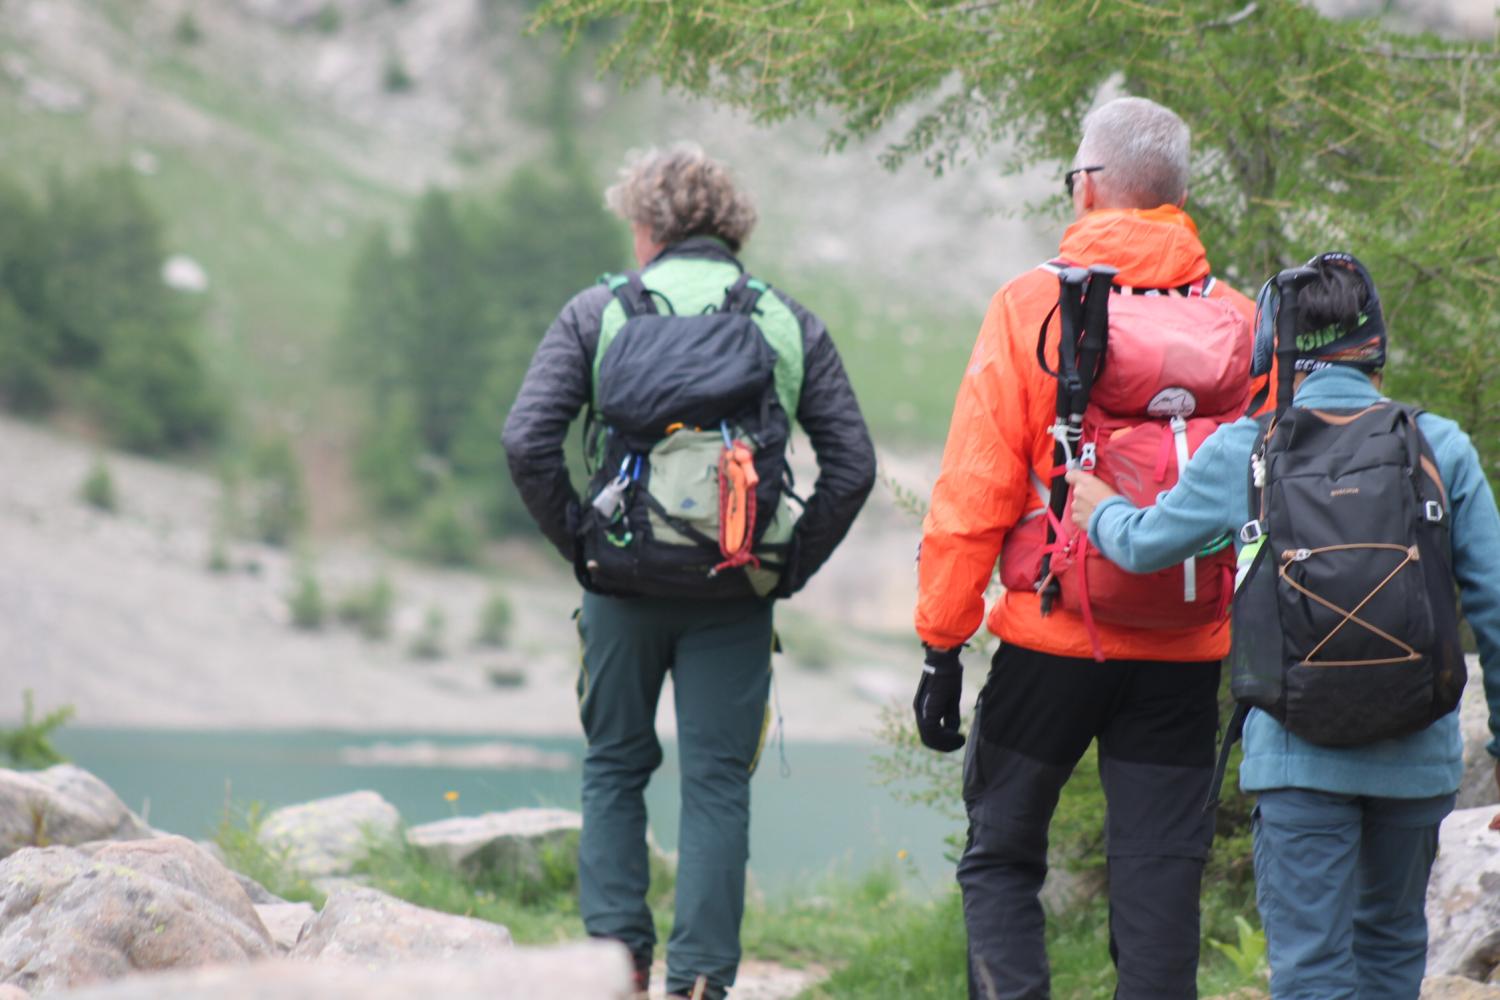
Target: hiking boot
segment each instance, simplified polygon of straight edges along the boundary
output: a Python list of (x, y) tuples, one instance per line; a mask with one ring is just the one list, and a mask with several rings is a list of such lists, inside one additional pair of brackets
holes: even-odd
[(641, 1000), (645, 1000), (649, 994), (652, 963), (652, 955), (649, 951), (642, 953), (632, 953), (631, 957), (632, 965), (632, 979), (634, 994)]
[(699, 976), (693, 987), (686, 992), (678, 991), (668, 993), (666, 1000), (725, 1000), (728, 991), (723, 988), (710, 985), (705, 976)]

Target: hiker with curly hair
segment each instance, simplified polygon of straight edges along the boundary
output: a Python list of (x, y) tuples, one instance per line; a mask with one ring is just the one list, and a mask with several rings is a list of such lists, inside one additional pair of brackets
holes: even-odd
[[(722, 164), (687, 145), (635, 158), (607, 194), (607, 204), (631, 226), (639, 270), (609, 277), (568, 302), (538, 348), (505, 426), (504, 441), (513, 480), (542, 532), (572, 566), (585, 591), (577, 625), (583, 648), (577, 695), (586, 740), (579, 856), (580, 909), (588, 934), (622, 941), (634, 959), (639, 990), (646, 990), (657, 935), (646, 897), (649, 879), (645, 785), (663, 759), (654, 722), (664, 680), (672, 676), (682, 777), (674, 924), (667, 948), (668, 994), (718, 1000), (735, 981), (748, 852), (749, 788), (766, 734), (775, 602), (800, 590), (842, 541), (875, 482), (873, 446), (832, 338), (823, 323), (789, 296), (746, 273), (738, 256), (757, 219), (753, 204)], [(819, 472), (804, 505), (793, 499), (785, 451), (794, 421), (809, 437)], [(584, 411), (589, 483), (581, 495), (570, 480), (562, 445), (570, 424)]]

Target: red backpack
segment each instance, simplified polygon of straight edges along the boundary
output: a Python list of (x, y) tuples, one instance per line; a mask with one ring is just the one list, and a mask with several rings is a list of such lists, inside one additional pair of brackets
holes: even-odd
[[(1214, 430), (1244, 414), (1249, 397), (1251, 341), (1248, 321), (1225, 300), (1209, 298), (1213, 277), (1174, 289), (1139, 289), (1117, 286), (1099, 297), (1099, 326), (1108, 325), (1100, 365), (1085, 383), (1080, 422), (1077, 399), (1070, 429), (1059, 408), (1057, 467), (1053, 468), (1054, 490), (1066, 489), (1060, 477), (1070, 465), (1092, 472), (1138, 507), (1148, 506), (1177, 482), (1181, 467)], [(1097, 659), (1104, 659), (1095, 622), (1138, 628), (1179, 628), (1205, 625), (1226, 619), (1233, 592), (1234, 552), (1227, 539), (1177, 566), (1146, 575), (1126, 572), (1103, 557), (1071, 522), (1071, 490), (1060, 514), (1055, 514), (1047, 484), (1033, 472), (1033, 483), (1044, 504), (1009, 532), (1002, 550), (1001, 581), (1008, 589), (1034, 589), (1043, 592), (1044, 615), (1054, 603), (1082, 616)], [(1041, 267), (1061, 278), (1066, 301), (1068, 275), (1083, 274), (1056, 260)], [(1050, 323), (1050, 315), (1039, 335), (1039, 359)], [(1095, 275), (1109, 281), (1111, 269), (1095, 268)], [(1067, 374), (1059, 364), (1060, 386)]]

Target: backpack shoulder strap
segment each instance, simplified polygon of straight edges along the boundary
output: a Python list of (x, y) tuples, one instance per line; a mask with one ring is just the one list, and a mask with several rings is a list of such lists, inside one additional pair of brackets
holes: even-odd
[(1434, 521), (1441, 520), (1449, 510), (1449, 500), (1434, 453), (1418, 423), (1418, 417), (1425, 411), (1419, 407), (1395, 402), (1391, 403), (1405, 418), (1408, 454), (1413, 456), (1413, 479), (1419, 499), (1424, 505), (1436, 501), (1437, 508), (1428, 507), (1423, 511), (1426, 519)]
[(1267, 439), (1274, 417), (1268, 413), (1255, 418), (1258, 428), (1251, 452), (1251, 462), (1247, 470), (1248, 482), (1247, 496), (1250, 507), (1246, 512), (1247, 520), (1240, 534), (1241, 541), (1247, 544), (1254, 540), (1246, 535), (1253, 525), (1257, 526), (1259, 533), (1263, 534), (1269, 529), (1265, 522), (1265, 496), (1269, 485), (1267, 481), (1269, 464), (1266, 452), (1268, 445)]
[(633, 271), (622, 274), (605, 274), (598, 280), (609, 288), (614, 297), (620, 304), (628, 318), (640, 315), (653, 315), (658, 313), (654, 300), (642, 281), (639, 272)]
[(742, 274), (733, 284), (727, 288), (721, 308), (721, 312), (754, 315), (757, 311), (759, 300), (770, 289), (767, 284), (746, 274)]

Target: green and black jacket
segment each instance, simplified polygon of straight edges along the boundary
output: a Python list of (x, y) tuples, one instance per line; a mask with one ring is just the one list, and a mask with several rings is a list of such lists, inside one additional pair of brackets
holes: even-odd
[[(614, 299), (606, 286), (596, 285), (577, 294), (553, 322), (536, 351), (504, 429), (503, 440), (512, 477), (524, 502), (544, 534), (570, 562), (573, 558), (580, 499), (568, 475), (563, 446), (570, 425), (592, 401), (594, 367), (604, 312)], [(837, 350), (822, 321), (784, 293), (772, 288), (770, 293), (795, 317), (802, 335), (802, 379), (794, 418), (809, 437), (818, 464), (818, 476), (795, 530), (789, 569), (776, 593), (781, 597), (795, 592), (820, 568), (846, 534), (872, 488), (875, 477), (875, 455), (869, 434)], [(708, 237), (693, 237), (668, 248), (646, 266), (645, 271), (663, 262), (699, 259), (743, 268), (722, 242)]]

